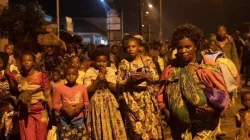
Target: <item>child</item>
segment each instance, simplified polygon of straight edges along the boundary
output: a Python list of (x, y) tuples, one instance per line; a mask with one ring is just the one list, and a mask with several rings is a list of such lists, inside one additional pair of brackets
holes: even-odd
[(4, 136), (6, 140), (11, 140), (20, 139), (19, 130), (17, 126), (18, 126), (17, 112), (14, 109), (14, 108), (16, 105), (15, 100), (11, 98), (10, 98), (5, 101), (5, 105), (7, 108), (7, 110), (5, 111), (1, 121), (0, 131), (1, 133), (3, 129), (5, 131)]
[(56, 112), (60, 114), (59, 121), (58, 131), (59, 133), (59, 140), (64, 139), (68, 139), (81, 140), (86, 139), (86, 131), (84, 123), (84, 115), (83, 110), (88, 107), (89, 102), (88, 100), (88, 96), (86, 88), (82, 85), (76, 83), (76, 82), (78, 75), (78, 71), (76, 68), (72, 67), (68, 67), (65, 71), (65, 78), (67, 82), (67, 84), (59, 86), (55, 91), (55, 94), (53, 98), (53, 107), (56, 111)]
[(9, 56), (9, 65), (16, 65), (16, 61), (13, 54), (14, 52), (14, 45), (9, 43), (10, 44), (6, 44), (4, 47), (4, 52), (6, 52)]
[(59, 70), (56, 70), (52, 72), (52, 81), (50, 83), (51, 86), (53, 91), (55, 91), (55, 89), (61, 85), (62, 85), (66, 82), (62, 79), (61, 74)]
[(83, 79), (85, 75), (85, 71), (83, 70), (78, 69), (80, 68), (80, 62), (78, 57), (76, 56), (72, 56), (71, 58), (70, 56), (70, 61), (69, 62), (70, 66), (76, 68), (78, 71), (78, 77), (76, 82), (79, 84), (83, 85)]
[(250, 138), (250, 94), (249, 92), (247, 93), (242, 94), (241, 99), (241, 101), (244, 107), (243, 109), (240, 109), (236, 115), (236, 124), (238, 128), (239, 126), (239, 128), (238, 132), (236, 136), (236, 140), (249, 140)]
[(115, 97), (111, 91), (116, 91), (116, 79), (115, 70), (110, 67), (107, 67), (109, 60), (109, 53), (104, 49), (97, 49), (94, 54), (95, 66), (87, 70), (84, 80), (84, 85), (87, 86), (88, 91), (92, 96), (90, 102), (89, 112), (87, 118), (87, 128), (91, 128), (91, 138), (95, 140), (127, 140), (126, 134), (120, 111), (118, 110), (119, 106)]

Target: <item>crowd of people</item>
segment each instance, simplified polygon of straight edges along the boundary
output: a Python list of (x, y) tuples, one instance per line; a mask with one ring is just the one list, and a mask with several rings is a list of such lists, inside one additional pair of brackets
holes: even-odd
[[(217, 136), (224, 135), (219, 122), (226, 110), (234, 104), (234, 99), (241, 88), (241, 76), (246, 78), (244, 86), (247, 86), (250, 75), (250, 66), (248, 62), (250, 51), (250, 35), (245, 43), (238, 32), (232, 37), (228, 34), (225, 26), (221, 25), (217, 27), (217, 33), (206, 39), (199, 28), (191, 24), (184, 24), (178, 26), (173, 32), (171, 41), (162, 42), (146, 43), (141, 36), (125, 35), (121, 42), (110, 45), (83, 45), (81, 41), (74, 41), (66, 42), (66, 47), (58, 47), (58, 44), (48, 43), (49, 39), (43, 43), (39, 42), (43, 49), (37, 52), (19, 51), (10, 43), (4, 46), (4, 52), (0, 52), (0, 116), (1, 120), (0, 127), (0, 139), (13, 140), (57, 140), (155, 140), (168, 139), (164, 133), (167, 126), (171, 129), (172, 140), (215, 140)], [(246, 140), (250, 138), (250, 122), (249, 118), (250, 108), (250, 93), (245, 93), (240, 96), (243, 106), (236, 115), (236, 123), (239, 130), (235, 136), (236, 140)]]

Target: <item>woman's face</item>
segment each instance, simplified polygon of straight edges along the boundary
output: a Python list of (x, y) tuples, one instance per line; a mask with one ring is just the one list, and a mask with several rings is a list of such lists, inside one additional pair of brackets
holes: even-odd
[(25, 71), (29, 71), (30, 70), (34, 67), (35, 63), (35, 62), (32, 56), (28, 54), (24, 55), (23, 55), (21, 63), (22, 63), (22, 67)]
[(177, 54), (181, 59), (182, 60), (187, 63), (192, 62), (194, 62), (196, 58), (196, 49), (195, 44), (189, 39), (185, 38), (180, 40), (179, 40), (177, 48)]
[(96, 65), (98, 68), (103, 67), (107, 67), (108, 61), (107, 57), (103, 55), (99, 55), (101, 56), (97, 56), (96, 59)]
[(139, 49), (139, 45), (137, 41), (135, 40), (129, 40), (127, 44), (127, 48), (126, 49), (129, 54), (134, 57), (138, 55)]

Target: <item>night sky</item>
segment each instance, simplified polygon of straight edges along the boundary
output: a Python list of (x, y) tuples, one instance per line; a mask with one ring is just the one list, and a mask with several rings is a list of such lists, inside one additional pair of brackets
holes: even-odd
[[(245, 22), (250, 22), (250, 0), (163, 0), (163, 39), (170, 39), (172, 31), (177, 25), (185, 23), (192, 23), (198, 26), (204, 31), (205, 35), (209, 35), (210, 33), (215, 32), (216, 26), (220, 24), (223, 24), (227, 26), (230, 33), (234, 32), (235, 30), (239, 30), (242, 32), (248, 32), (248, 27), (242, 23)], [(102, 3), (98, 0), (60, 0), (60, 7), (61, 17), (69, 16), (78, 18), (87, 17), (106, 17), (105, 9)], [(138, 22), (138, 5), (136, 5), (136, 0), (123, 0), (124, 18), (124, 32), (133, 33), (137, 33), (139, 25)], [(157, 36), (159, 32), (159, 14), (158, 10), (159, 4), (159, 0), (144, 0), (147, 1), (151, 1), (155, 8), (150, 17), (150, 22), (153, 27), (154, 35)], [(42, 6), (46, 13), (55, 17), (56, 5), (55, 0), (39, 0), (39, 2)], [(120, 4), (122, 0), (115, 0), (116, 4), (117, 2), (116, 8), (121, 9)], [(14, 1), (28, 1), (26, 0), (11, 0)]]

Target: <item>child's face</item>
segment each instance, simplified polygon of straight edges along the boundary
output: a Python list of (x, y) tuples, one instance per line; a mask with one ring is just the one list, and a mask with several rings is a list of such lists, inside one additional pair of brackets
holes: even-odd
[(161, 46), (159, 52), (161, 56), (162, 56), (166, 55), (167, 51), (165, 46)]
[(7, 47), (6, 45), (4, 49), (5, 51), (8, 55), (12, 55), (14, 50), (14, 46), (12, 45), (7, 45)]
[(8, 112), (10, 112), (14, 110), (14, 108), (10, 102), (8, 105)]
[(68, 68), (65, 72), (65, 78), (67, 82), (67, 83), (71, 84), (75, 84), (78, 77), (78, 73), (77, 69), (72, 68)]
[(73, 57), (70, 62), (72, 64), (69, 64), (73, 67), (78, 68), (80, 64), (79, 59), (77, 57)]
[(250, 109), (250, 94), (245, 94), (247, 95), (244, 95), (242, 99), (242, 103), (245, 107), (246, 109)]
[(103, 67), (107, 67), (108, 61), (107, 57), (103, 55), (99, 56), (97, 56), (96, 59), (96, 65), (98, 68)]
[(59, 81), (60, 79), (60, 74), (57, 72), (53, 72), (52, 76), (52, 80), (55, 82)]

